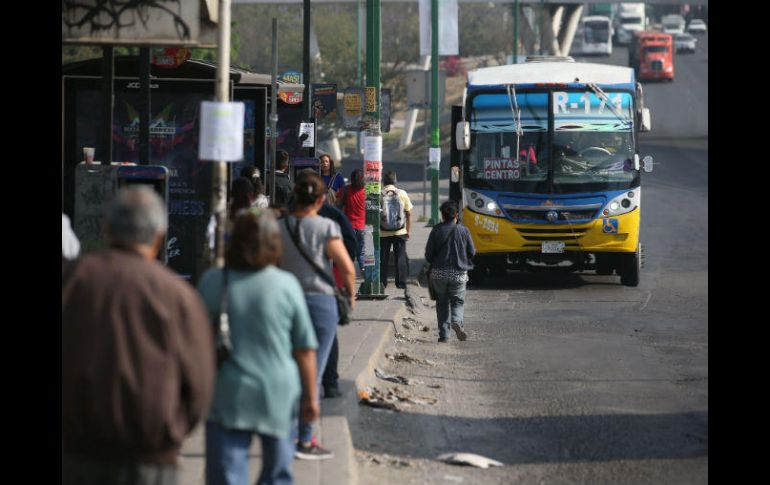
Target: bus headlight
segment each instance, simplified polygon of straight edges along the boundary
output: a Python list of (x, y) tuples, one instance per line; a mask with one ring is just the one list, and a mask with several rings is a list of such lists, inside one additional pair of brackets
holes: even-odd
[(470, 203), (466, 206), (473, 211), (482, 214), (494, 217), (505, 217), (502, 210), (494, 200), (478, 192), (470, 190), (467, 190), (467, 196)]
[(616, 216), (630, 212), (635, 209), (640, 205), (640, 188), (637, 188), (620, 195), (610, 200), (605, 206), (601, 213), (602, 217)]

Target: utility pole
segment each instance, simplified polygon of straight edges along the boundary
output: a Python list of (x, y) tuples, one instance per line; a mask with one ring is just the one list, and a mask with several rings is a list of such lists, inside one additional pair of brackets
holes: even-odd
[(519, 0), (515, 0), (513, 4), (513, 43), (513, 52), (512, 63), (517, 65), (518, 49), (518, 41), (519, 35), (518, 31), (519, 27)]
[[(219, 0), (219, 21), (217, 51), (216, 98), (217, 102), (224, 103), (229, 102), (230, 48), (231, 0)], [(212, 209), (215, 214), (216, 221), (214, 263), (219, 267), (224, 266), (224, 239), (226, 216), (226, 197), (227, 165), (224, 161), (216, 161), (213, 168), (212, 187)]]
[[(366, 257), (363, 282), (359, 291), (359, 299), (383, 299), (388, 297), (383, 293), (380, 278), (380, 218), (382, 159), (382, 137), (380, 129), (380, 94), (381, 0), (367, 0), (366, 86), (365, 107), (366, 132), (363, 167), (365, 180), (366, 202), (365, 239)], [(373, 248), (373, 254), (369, 252), (368, 248)]]
[(431, 66), (432, 88), (431, 92), (432, 112), (431, 122), (432, 134), (432, 143), (430, 151), (429, 160), (431, 164), (431, 217), (428, 225), (432, 226), (439, 223), (438, 216), (438, 205), (439, 193), (438, 189), (440, 160), (440, 141), (439, 108), (438, 101), (439, 93), (438, 70), (439, 59), (438, 36), (439, 23), (438, 22), (438, 0), (431, 0), (431, 21), (432, 25), (431, 32), (432, 41)]
[(271, 64), (272, 68), (271, 83), (271, 96), (270, 123), (271, 151), (269, 172), (270, 176), (269, 183), (270, 197), (272, 202), (275, 202), (275, 176), (277, 145), (277, 124), (278, 120), (277, 109), (277, 96), (278, 92), (277, 73), (277, 18), (272, 18), (272, 39)]

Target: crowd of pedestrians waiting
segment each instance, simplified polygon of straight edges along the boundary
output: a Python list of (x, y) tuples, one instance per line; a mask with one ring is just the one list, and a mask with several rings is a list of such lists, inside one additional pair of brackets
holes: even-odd
[[(69, 484), (148, 483), (177, 484), (176, 462), (183, 442), (196, 424), (205, 419), (206, 483), (210, 485), (247, 483), (249, 450), (254, 434), (260, 438), (263, 452), (259, 484), (292, 483), (292, 459), (325, 459), (334, 456), (313, 436), (313, 423), (320, 415), (319, 398), (339, 396), (337, 364), (338, 291), (354, 306), (356, 270), (364, 272), (365, 181), (361, 169), (352, 170), (348, 186), (329, 155), (321, 155), (318, 170), (306, 169), (293, 180), (288, 171), (288, 153), (278, 151), (274, 199), (269, 207), (259, 169), (247, 166), (231, 184), (226, 231), (225, 267), (206, 270), (195, 289), (155, 260), (167, 231), (167, 213), (162, 199), (149, 188), (137, 186), (122, 187), (105, 212), (104, 229), (108, 249), (79, 255), (80, 247), (66, 215), (62, 214), (62, 483)], [(440, 208), (445, 222), (434, 227), (426, 247), (426, 260), (434, 264), (440, 341), (446, 341), (450, 325), (464, 341), (463, 300), (473, 246), (468, 230), (457, 223), (457, 206), (447, 202)], [(387, 172), (382, 182), (381, 283), (386, 287), (391, 248), (395, 257), (395, 286), (405, 289), (408, 272), (405, 245), (410, 236), (412, 204), (406, 192), (396, 187), (396, 172)], [(213, 322), (226, 307), (232, 344), (230, 355), (219, 366), (215, 360)]]

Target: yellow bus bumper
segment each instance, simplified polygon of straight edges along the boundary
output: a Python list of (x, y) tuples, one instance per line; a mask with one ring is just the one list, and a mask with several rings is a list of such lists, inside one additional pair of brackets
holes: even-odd
[(639, 236), (640, 212), (638, 208), (628, 213), (614, 217), (600, 218), (587, 223), (560, 224), (514, 223), (502, 218), (489, 217), (472, 211), (466, 207), (463, 211), (463, 223), (470, 231), (477, 254), (524, 252), (540, 252), (544, 241), (565, 241), (565, 252), (620, 253), (634, 253), (637, 248)]

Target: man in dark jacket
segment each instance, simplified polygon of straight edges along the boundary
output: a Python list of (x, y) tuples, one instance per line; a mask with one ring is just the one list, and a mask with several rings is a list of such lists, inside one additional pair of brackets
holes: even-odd
[(177, 456), (183, 441), (208, 410), (212, 396), (216, 366), (211, 326), (206, 309), (194, 288), (154, 259), (162, 247), (167, 225), (167, 214), (162, 201), (150, 188), (133, 186), (120, 190), (106, 212), (105, 227), (109, 249), (85, 255), (62, 269), (62, 483), (79, 485), (121, 483), (132, 484), (177, 484)]
[(285, 207), (291, 197), (293, 189), (293, 184), (290, 179), (288, 171), (289, 161), (289, 154), (284, 150), (278, 150), (276, 154), (275, 189), (275, 194), (271, 198), (271, 206), (281, 208)]
[(436, 308), (440, 342), (447, 342), (450, 324), (460, 341), (464, 341), (467, 337), (464, 327), (464, 302), (466, 286), (468, 279), (467, 272), (473, 268), (472, 259), (475, 254), (475, 248), (469, 230), (463, 225), (458, 223), (458, 208), (456, 203), (450, 200), (443, 203), (440, 208), (443, 222), (433, 227), (426, 244), (425, 253), (425, 260), (431, 264), (431, 275), (436, 295)]

